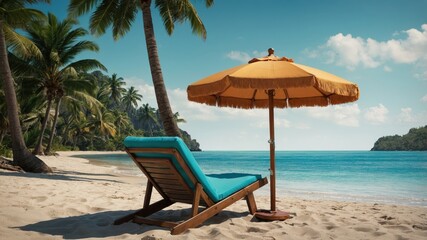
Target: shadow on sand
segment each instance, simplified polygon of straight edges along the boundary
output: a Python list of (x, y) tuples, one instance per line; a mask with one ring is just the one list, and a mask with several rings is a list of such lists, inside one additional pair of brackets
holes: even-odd
[[(114, 220), (125, 215), (132, 213), (134, 211), (107, 211), (97, 213), (61, 218), (44, 221), (15, 228), (25, 231), (31, 231), (54, 236), (59, 236), (65, 239), (103, 238), (108, 237), (113, 238), (124, 234), (135, 235), (143, 234), (148, 231), (153, 230), (162, 230), (169, 232), (168, 228), (163, 228), (155, 226), (144, 225), (140, 225), (130, 222), (119, 225), (113, 225)], [(202, 225), (219, 224), (231, 218), (240, 218), (248, 215), (248, 212), (244, 212), (240, 213), (227, 211), (222, 211), (222, 212), (208, 220)], [(174, 221), (179, 219), (182, 220), (191, 213), (190, 209), (179, 210), (180, 214), (176, 214), (177, 210), (166, 210), (155, 216), (157, 218), (165, 219)]]
[(73, 171), (64, 171), (60, 170), (62, 171), (56, 171), (52, 174), (32, 173), (10, 172), (0, 172), (0, 175), (7, 176), (22, 177), (29, 178), (33, 178), (53, 180), (79, 181), (85, 181), (89, 182), (98, 181), (113, 182), (120, 183), (123, 181), (118, 181), (105, 178), (101, 178), (104, 177), (110, 177), (115, 175), (105, 174), (103, 174), (85, 173)]

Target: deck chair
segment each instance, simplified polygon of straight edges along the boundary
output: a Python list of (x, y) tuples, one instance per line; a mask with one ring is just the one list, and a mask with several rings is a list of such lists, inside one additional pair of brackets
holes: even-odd
[[(190, 228), (196, 227), (228, 206), (241, 199), (246, 199), (250, 214), (254, 214), (257, 210), (253, 192), (267, 183), (267, 179), (261, 177), (261, 175), (233, 173), (221, 174), (205, 175), (184, 142), (179, 137), (128, 137), (124, 140), (125, 150), (148, 179), (144, 201), (143, 208), (133, 213), (115, 220), (114, 224), (119, 224), (130, 221), (141, 224), (155, 225), (170, 228), (172, 234), (179, 234)], [(178, 222), (151, 219), (147, 217), (177, 202), (192, 204), (191, 215), (188, 219)], [(154, 203), (150, 203), (153, 187), (156, 189), (163, 199)], [(206, 207), (199, 212), (199, 206)]]

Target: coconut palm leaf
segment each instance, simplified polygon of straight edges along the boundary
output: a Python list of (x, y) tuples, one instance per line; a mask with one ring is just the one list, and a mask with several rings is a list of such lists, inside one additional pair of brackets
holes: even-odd
[(22, 58), (35, 57), (39, 58), (41, 57), (41, 53), (39, 49), (37, 48), (33, 42), (24, 36), (16, 32), (11, 28), (7, 26), (4, 26), (3, 29), (6, 41), (9, 48), (12, 51), (17, 55)]
[(125, 35), (129, 30), (132, 24), (133, 23), (138, 12), (138, 8), (134, 7), (137, 3), (133, 0), (123, 0), (122, 3), (117, 6), (114, 16), (113, 29), (112, 29), (114, 38), (116, 40)]
[(80, 72), (85, 72), (96, 69), (100, 69), (106, 71), (107, 71), (107, 68), (101, 63), (97, 60), (93, 59), (83, 59), (71, 63), (67, 65), (64, 69), (60, 71), (60, 73), (69, 68), (75, 69), (75, 71)]
[(113, 23), (114, 19), (114, 13), (116, 12), (120, 2), (119, 0), (112, 0), (108, 1), (102, 1), (92, 15), (90, 19), (90, 27), (91, 33), (96, 35), (99, 36), (105, 33), (105, 30)]

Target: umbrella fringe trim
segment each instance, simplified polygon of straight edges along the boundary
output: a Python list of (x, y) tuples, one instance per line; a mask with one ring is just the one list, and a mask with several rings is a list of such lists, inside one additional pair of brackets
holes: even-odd
[(188, 96), (195, 97), (203, 97), (207, 95), (211, 95), (222, 92), (226, 89), (228, 84), (226, 79), (223, 79), (223, 80), (203, 85), (192, 85), (188, 86), (187, 90)]
[[(332, 95), (326, 98), (324, 97), (301, 98), (289, 99), (290, 100), (282, 99), (281, 100), (275, 99), (274, 102), (274, 108), (294, 108), (307, 107), (324, 106), (333, 105), (357, 101), (359, 97), (353, 96), (348, 96)], [(223, 97), (216, 99), (216, 96), (206, 96), (202, 97), (189, 97), (188, 100), (212, 106), (227, 107), (246, 109), (259, 108), (268, 108), (268, 100), (258, 100), (254, 101), (250, 99), (227, 98)]]
[[(338, 95), (345, 97), (359, 97), (359, 89), (357, 85), (358, 84), (338, 83), (330, 83), (323, 81), (317, 79), (316, 84), (317, 87), (323, 91), (326, 92)], [(336, 86), (339, 85), (339, 87)]]

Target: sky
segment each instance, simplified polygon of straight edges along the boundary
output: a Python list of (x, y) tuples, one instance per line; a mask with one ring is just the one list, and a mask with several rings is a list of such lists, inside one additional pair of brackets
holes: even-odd
[[(327, 71), (357, 84), (360, 89), (360, 99), (355, 102), (336, 106), (275, 109), (276, 150), (370, 150), (379, 137), (407, 133), (409, 129), (427, 125), (427, 13), (427, 0), (379, 0), (373, 1), (327, 0), (321, 1), (309, 0), (273, 0), (221, 1), (216, 0), (212, 7), (206, 8), (201, 1), (192, 1), (207, 30), (207, 40), (193, 35), (188, 23), (177, 24), (171, 37), (167, 34), (156, 9), (152, 9), (154, 26), (162, 70), (172, 109), (188, 122), (178, 125), (199, 142), (203, 150), (269, 150), (268, 109), (249, 110), (214, 107), (188, 101), (186, 89), (189, 84), (217, 72), (245, 63), (251, 58), (266, 56), (268, 48), (273, 47), (276, 55), (293, 58), (295, 62)], [(126, 81), (127, 87), (135, 86), (143, 96), (140, 106), (145, 102), (157, 108), (149, 66), (142, 23), (142, 16), (140, 12), (129, 32), (121, 39), (114, 41), (110, 30), (101, 36), (89, 36), (84, 39), (96, 42), (100, 48), (99, 52), (84, 53), (79, 57), (97, 59), (107, 67), (109, 76), (115, 73)], [(52, 0), (51, 5), (39, 4), (31, 6), (45, 12), (52, 12), (61, 20), (66, 17), (68, 1)], [(79, 18), (79, 26), (88, 29), (90, 13)]]

